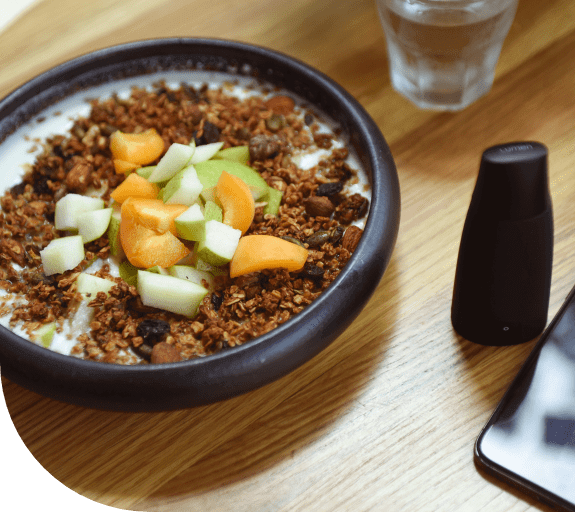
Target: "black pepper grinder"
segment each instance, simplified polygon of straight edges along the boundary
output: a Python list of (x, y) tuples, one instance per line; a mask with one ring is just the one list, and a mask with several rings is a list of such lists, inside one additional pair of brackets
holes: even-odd
[(463, 337), (478, 344), (493, 346), (513, 345), (529, 341), (540, 334), (546, 326), (551, 282), (553, 247), (553, 214), (548, 182), (547, 161), (548, 152), (545, 146), (537, 142), (516, 142), (491, 147), (484, 151), (476, 183), (462, 233), (455, 278), (451, 316), (453, 328)]

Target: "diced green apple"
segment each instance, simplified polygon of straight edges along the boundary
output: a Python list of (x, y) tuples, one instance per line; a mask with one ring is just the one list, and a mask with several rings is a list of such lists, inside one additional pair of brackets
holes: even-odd
[[(249, 188), (255, 201), (266, 201), (269, 193), (270, 187), (263, 188), (256, 186), (252, 185), (248, 185)], [(200, 194), (200, 197), (205, 203), (209, 201), (217, 202), (216, 193), (216, 186), (212, 186), (214, 187), (203, 188)]]
[(189, 207), (188, 209), (175, 219), (175, 223), (178, 237), (191, 241), (199, 241), (203, 239), (205, 234), (205, 218), (200, 207), (197, 203)]
[(176, 173), (170, 180), (162, 190), (162, 200), (167, 204), (173, 204), (192, 205), (197, 201), (203, 186), (198, 178), (195, 167), (191, 165)]
[(139, 269), (133, 265), (127, 260), (125, 260), (120, 263), (119, 268), (119, 273), (121, 278), (127, 283), (132, 286), (137, 286), (137, 274)]
[(188, 281), (193, 282), (202, 286), (210, 291), (213, 291), (215, 286), (215, 280), (213, 275), (206, 271), (202, 271), (187, 265), (175, 265), (168, 268), (169, 274), (180, 279), (184, 279)]
[(190, 161), (191, 164), (199, 163), (210, 159), (220, 150), (223, 145), (223, 142), (217, 142), (213, 143), (210, 143), (198, 146), (195, 147), (195, 150)]
[(55, 206), (55, 226), (57, 230), (74, 230), (78, 229), (77, 220), (78, 215), (85, 212), (98, 210), (104, 208), (104, 200), (100, 198), (96, 198), (72, 193), (69, 193), (58, 201)]
[(266, 191), (268, 187), (267, 183), (255, 169), (237, 162), (228, 160), (216, 160), (212, 159), (196, 164), (195, 167), (198, 177), (204, 188), (215, 187), (222, 172), (225, 171), (238, 177), (244, 181), (248, 186), (252, 186)]
[(110, 248), (110, 254), (113, 256), (120, 257), (120, 258), (124, 256), (124, 252), (121, 244), (120, 235), (121, 207), (121, 205), (114, 203), (112, 206), (112, 212), (107, 232)]
[(208, 263), (215, 266), (219, 266), (229, 262), (232, 258), (237, 247), (241, 236), (241, 230), (236, 229), (215, 220), (206, 221), (205, 228), (205, 238), (197, 244), (197, 257), (202, 259)]
[(113, 211), (112, 208), (103, 208), (105, 209), (96, 210), (82, 213), (77, 216), (78, 233), (82, 238), (84, 244), (100, 238), (107, 230), (110, 223)]
[(201, 162), (195, 165), (196, 171), (199, 179), (203, 186), (200, 196), (203, 201), (215, 201), (215, 187), (222, 172), (225, 171), (238, 177), (247, 184), (251, 191), (255, 201), (266, 201), (269, 191), (269, 187), (266, 182), (255, 169), (247, 166), (235, 161), (227, 160), (212, 160)]
[(252, 185), (248, 185), (252, 194), (254, 201), (263, 201), (267, 199), (269, 192), (270, 188), (269, 187), (265, 189), (257, 187)]
[(83, 272), (78, 275), (76, 282), (77, 291), (82, 294), (85, 298), (90, 300), (96, 297), (98, 292), (103, 292), (107, 294), (116, 284), (116, 282)]
[(146, 179), (150, 179), (149, 178), (156, 167), (157, 166), (144, 166), (146, 167), (141, 167), (136, 170), (135, 172), (140, 176)]
[[(156, 167), (157, 166), (145, 166), (147, 167), (142, 167), (137, 169), (135, 172), (140, 176), (148, 180), (154, 171)], [(165, 181), (156, 182), (156, 183), (161, 190), (166, 184), (168, 180), (163, 180)]]
[(269, 193), (266, 199), (268, 204), (264, 208), (263, 213), (266, 214), (270, 213), (277, 216), (279, 212), (279, 207), (284, 193), (272, 187), (269, 187)]
[(153, 267), (147, 269), (148, 272), (157, 273), (155, 274), (169, 275), (169, 272), (164, 268), (157, 265)]
[(195, 251), (195, 247), (193, 247), (190, 253), (177, 262), (176, 264), (181, 265), (194, 265), (194, 264), (196, 260)]
[(204, 208), (203, 214), (206, 221), (212, 220), (216, 220), (222, 223), (223, 217), (223, 212), (221, 207), (213, 201), (206, 201)]
[(216, 189), (215, 185), (210, 187), (203, 187), (201, 192), (200, 195), (201, 200), (205, 203), (209, 201), (214, 202), (216, 201)]
[(193, 248), (189, 255), (184, 258), (175, 264), (180, 265), (192, 266), (198, 270), (208, 272), (216, 277), (223, 276), (228, 274), (228, 270), (219, 266), (214, 265), (207, 262), (205, 260), (198, 256), (198, 251), (199, 243), (195, 243)]
[(45, 275), (51, 275), (61, 273), (75, 268), (85, 257), (84, 246), (81, 235), (75, 235), (54, 239), (40, 253)]
[(40, 342), (41, 345), (46, 348), (49, 348), (56, 332), (56, 322), (52, 322), (43, 325), (34, 331), (32, 335), (34, 341)]
[(154, 183), (162, 182), (168, 180), (185, 167), (191, 158), (196, 148), (190, 146), (177, 143), (173, 143), (162, 157), (152, 172), (147, 179), (151, 182)]
[(201, 302), (208, 292), (206, 288), (196, 283), (175, 277), (157, 274), (141, 270), (138, 271), (137, 285), (138, 291), (144, 305), (168, 311), (190, 317), (195, 315)]
[(196, 258), (195, 264), (195, 268), (200, 271), (204, 271), (209, 273), (216, 277), (226, 275), (227, 271), (224, 269), (213, 265), (207, 262), (200, 258)]
[(249, 148), (246, 144), (245, 146), (239, 146), (223, 149), (217, 152), (213, 157), (214, 160), (219, 159), (234, 161), (238, 162), (242, 164), (247, 165), (250, 159)]

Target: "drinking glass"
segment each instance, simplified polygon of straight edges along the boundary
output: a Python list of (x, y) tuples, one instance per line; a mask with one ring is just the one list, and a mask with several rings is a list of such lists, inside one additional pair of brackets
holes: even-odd
[(492, 86), (495, 68), (504, 42), (516, 12), (518, 0), (375, 0), (386, 38), (391, 80), (393, 87), (420, 108), (439, 110), (461, 110), (488, 92)]

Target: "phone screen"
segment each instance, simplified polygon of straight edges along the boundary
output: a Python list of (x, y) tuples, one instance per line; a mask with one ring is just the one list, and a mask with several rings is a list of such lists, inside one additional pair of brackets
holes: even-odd
[(488, 470), (496, 475), (545, 501), (569, 511), (575, 511), (575, 287), (553, 320), (545, 331), (477, 440), (475, 448), (476, 460)]

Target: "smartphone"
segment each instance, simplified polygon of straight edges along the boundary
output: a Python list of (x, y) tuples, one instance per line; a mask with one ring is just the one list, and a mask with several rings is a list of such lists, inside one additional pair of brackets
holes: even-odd
[(475, 446), (475, 461), (479, 467), (542, 501), (560, 510), (575, 512), (575, 286), (570, 292), (559, 311), (543, 333), (526, 361), (477, 439)]

